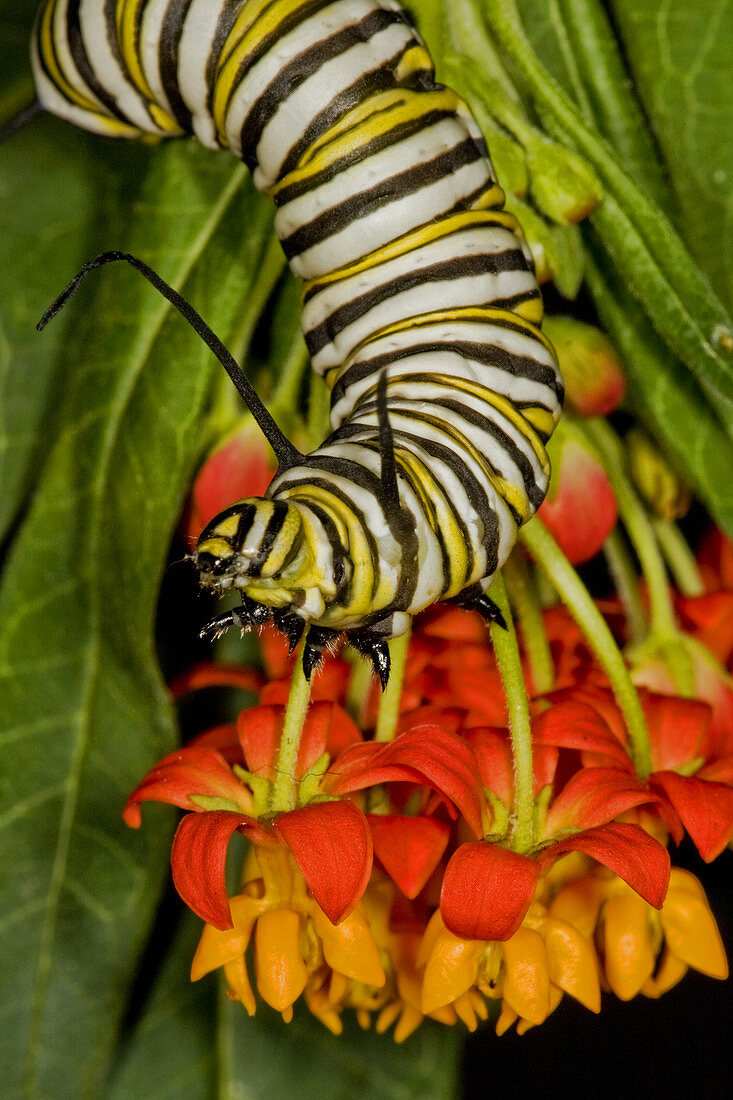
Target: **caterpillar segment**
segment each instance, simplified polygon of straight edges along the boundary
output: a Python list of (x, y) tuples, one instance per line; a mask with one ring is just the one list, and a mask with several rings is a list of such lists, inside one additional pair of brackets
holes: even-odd
[(228, 148), (251, 168), (256, 186), (270, 194), (276, 206), (275, 227), (291, 268), (303, 279), (302, 326), (314, 367), (331, 389), (331, 435), (310, 455), (284, 458), (265, 498), (236, 501), (205, 528), (194, 555), (203, 586), (222, 592), (237, 590), (242, 604), (209, 623), (211, 632), (275, 621), (294, 647), (307, 623), (306, 675), (340, 634), (371, 659), (384, 687), (389, 674), (388, 640), (406, 631), (410, 617), (439, 600), (453, 600), (496, 621), (499, 613), (485, 591), (546, 492), (550, 470), (544, 447), (560, 415), (563, 389), (553, 350), (540, 331), (542, 304), (529, 252), (515, 220), (506, 210), (480, 130), (460, 97), (435, 81), (432, 61), (409, 16), (392, 0), (49, 0), (39, 15), (32, 47), (38, 95), (45, 108), (85, 128), (116, 136), (193, 134), (209, 148)]

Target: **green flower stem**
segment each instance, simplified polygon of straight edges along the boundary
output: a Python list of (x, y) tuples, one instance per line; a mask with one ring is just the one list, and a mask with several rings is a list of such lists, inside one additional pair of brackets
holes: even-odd
[(305, 678), (302, 659), (307, 637), (307, 632), (301, 643), (293, 672), (290, 691), (284, 719), (269, 809), (273, 812), (285, 812), (293, 809), (296, 804), (295, 789), (295, 770), (303, 725), (310, 699), (311, 685)]
[(612, 486), (620, 514), (640, 562), (643, 575), (648, 586), (651, 611), (651, 633), (659, 635), (674, 635), (677, 631), (671, 594), (663, 557), (657, 543), (652, 525), (643, 506), (636, 495), (623, 470), (620, 443), (610, 426), (601, 419), (588, 419), (583, 426), (585, 431), (602, 456), (604, 467)]
[(365, 726), (367, 705), (371, 688), (373, 672), (371, 662), (355, 650), (347, 647), (346, 658), (352, 666), (346, 693), (345, 706), (347, 711), (356, 724), (361, 728)]
[(514, 813), (510, 841), (513, 850), (524, 853), (531, 849), (533, 842), (533, 813), (534, 809), (533, 790), (534, 781), (531, 727), (528, 701), (517, 639), (502, 573), (497, 572), (489, 593), (501, 611), (507, 626), (506, 630), (493, 622), (490, 628), (492, 641), (506, 699), (514, 767)]
[(581, 580), (545, 526), (537, 517), (523, 528), (520, 537), (538, 564), (548, 577), (584, 634), (591, 648), (607, 674), (618, 703), (624, 715), (629, 736), (630, 753), (640, 779), (645, 780), (651, 771), (651, 755), (648, 734), (641, 705), (622, 656), (604, 619)]
[(687, 597), (696, 597), (704, 594), (704, 587), (694, 555), (676, 524), (668, 520), (654, 519), (652, 524), (655, 535), (670, 570), (681, 593)]
[(631, 556), (621, 532), (616, 527), (603, 544), (603, 551), (607, 565), (625, 612), (628, 632), (628, 639), (631, 644), (639, 644), (647, 634), (647, 617), (640, 597), (638, 579)]
[(389, 641), (389, 648), (391, 664), (389, 682), (380, 699), (374, 741), (385, 742), (390, 741), (394, 738), (400, 711), (400, 704), (406, 661), (411, 633), (409, 628), (406, 633)]
[(619, 269), (662, 337), (689, 367), (707, 395), (722, 424), (733, 434), (733, 419), (729, 416), (733, 403), (733, 364), (727, 346), (732, 324), (723, 306), (715, 297), (679, 237), (660, 209), (621, 168), (616, 154), (600, 138), (541, 63), (524, 34), (514, 0), (483, 0), (483, 9), (493, 37), (520, 76), (544, 124), (553, 136), (571, 143), (597, 171), (605, 190), (605, 199), (592, 218), (606, 241), (612, 246)]
[(509, 595), (511, 605), (518, 618), (523, 642), (531, 672), (534, 689), (539, 695), (551, 691), (554, 685), (554, 668), (550, 647), (545, 631), (538, 597), (531, 573), (521, 552), (515, 551), (504, 564), (502, 572)]

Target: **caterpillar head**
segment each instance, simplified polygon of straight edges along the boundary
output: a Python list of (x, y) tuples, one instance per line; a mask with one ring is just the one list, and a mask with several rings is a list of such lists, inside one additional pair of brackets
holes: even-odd
[(219, 514), (206, 526), (199, 539), (194, 558), (202, 584), (222, 592), (234, 589), (256, 602), (274, 609), (302, 607), (313, 599), (313, 589), (321, 601), (313, 554), (300, 510), (294, 503), (257, 498), (251, 498), (237, 502)]

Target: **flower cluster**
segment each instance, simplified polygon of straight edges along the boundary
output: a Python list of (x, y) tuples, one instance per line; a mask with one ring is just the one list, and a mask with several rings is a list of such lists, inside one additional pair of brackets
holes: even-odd
[[(571, 411), (554, 438), (554, 475), (549, 497), (492, 589), (509, 628), (488, 630), (474, 613), (443, 605), (420, 616), (410, 641), (393, 643), (391, 681), (383, 697), (358, 654), (331, 655), (309, 686), (283, 638), (271, 627), (261, 631), (262, 671), (212, 663), (193, 668), (172, 687), (177, 695), (216, 685), (244, 688), (259, 700), (232, 723), (210, 729), (155, 765), (128, 799), (124, 820), (137, 828), (144, 800), (168, 801), (185, 810), (171, 850), (174, 882), (182, 898), (206, 923), (192, 967), (194, 981), (221, 967), (231, 996), (253, 1014), (258, 996), (289, 1019), (298, 998), (335, 1034), (346, 1009), (402, 1042), (426, 1017), (474, 1029), (491, 1015), (500, 1035), (515, 1023), (520, 1034), (545, 1020), (566, 994), (598, 1013), (603, 990), (621, 998), (661, 996), (692, 967), (714, 978), (727, 977), (726, 956), (701, 884), (690, 872), (671, 865), (668, 844), (688, 837), (704, 861), (715, 859), (733, 838), (733, 544), (715, 530), (694, 558), (673, 523), (690, 496), (645, 437), (629, 437), (626, 453), (602, 416), (622, 397), (623, 381), (609, 347), (585, 326), (557, 321), (554, 338), (563, 357), (581, 342), (596, 358), (592, 371), (564, 363)], [(267, 460), (249, 427), (225, 440), (204, 467), (194, 487), (189, 530), (195, 531), (221, 505), (220, 487), (234, 478), (245, 496), (260, 491)], [(618, 595), (594, 602), (573, 568), (603, 548)], [(226, 854), (235, 831), (249, 842), (238, 891), (229, 897), (225, 884)], [(551, 579), (559, 599), (541, 597), (537, 566)], [(638, 578), (625, 539), (642, 567)]]
[[(423, 618), (407, 654), (398, 725), (390, 741), (369, 740), (344, 709), (351, 668), (344, 658), (332, 660), (315, 682), (291, 774), (278, 773), (291, 671), (285, 647), (273, 630), (262, 634), (266, 676), (216, 665), (196, 668), (175, 686), (178, 693), (222, 682), (259, 692), (260, 704), (242, 712), (236, 724), (216, 727), (157, 764), (130, 797), (125, 814), (128, 825), (140, 824), (139, 803), (155, 798), (189, 810), (179, 825), (172, 851), (173, 878), (183, 899), (207, 922), (193, 965), (193, 979), (222, 966), (231, 994), (253, 1014), (252, 968), (260, 997), (289, 1018), (298, 997), (335, 1033), (345, 1007), (404, 1039), (426, 1015), (448, 1024), (460, 1019), (472, 1030), (497, 1000), (499, 1033), (517, 1021), (520, 1032), (544, 1020), (566, 993), (598, 1012), (602, 987), (621, 997), (657, 996), (680, 979), (689, 965), (720, 979), (727, 973), (725, 955), (701, 886), (691, 874), (671, 867), (665, 841), (688, 833), (705, 859), (715, 858), (733, 834), (733, 762), (710, 737), (712, 708), (698, 701), (643, 692), (654, 769), (642, 781), (635, 770), (621, 713), (575, 626), (557, 608), (544, 616), (553, 642), (558, 687), (531, 699), (533, 764), (530, 842), (517, 846), (513, 750), (497, 663), (482, 626), (472, 613), (441, 608)], [(239, 894), (227, 898), (223, 877), (227, 845), (236, 830), (251, 842)], [(363, 708), (369, 727), (377, 698), (372, 688)]]

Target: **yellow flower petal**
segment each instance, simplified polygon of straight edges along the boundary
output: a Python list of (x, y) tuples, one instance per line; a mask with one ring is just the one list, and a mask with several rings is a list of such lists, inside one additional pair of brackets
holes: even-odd
[(542, 937), (536, 932), (521, 927), (503, 946), (505, 972), (502, 990), (504, 1001), (520, 1016), (532, 1023), (542, 1023), (550, 1011), (550, 980), (547, 955)]
[(285, 1016), (285, 1012), (304, 990), (307, 980), (307, 970), (298, 950), (298, 942), (300, 919), (297, 913), (287, 909), (274, 909), (266, 912), (258, 920), (255, 933), (255, 958), (258, 990), (266, 1002)]
[(328, 999), (331, 1004), (337, 1004), (344, 999), (347, 993), (349, 985), (349, 979), (344, 975), (334, 971), (333, 970), (328, 992)]
[(556, 919), (550, 919), (543, 923), (541, 931), (547, 953), (549, 975), (552, 982), (593, 1012), (599, 1012), (601, 1000), (597, 958), (591, 942), (570, 923)]
[(243, 955), (247, 948), (255, 922), (266, 904), (260, 900), (245, 895), (241, 895), (230, 899), (230, 907), (233, 923), (233, 928), (225, 930), (218, 929), (209, 924), (205, 925), (201, 938), (192, 962), (191, 973), (191, 980), (196, 981), (211, 971)]
[(410, 1005), (404, 1005), (402, 1012), (395, 1028), (393, 1037), (395, 1042), (400, 1044), (406, 1040), (420, 1025), (423, 1019), (423, 1014)]
[(677, 984), (687, 972), (688, 966), (671, 953), (667, 948), (665, 948), (660, 962), (657, 967), (656, 973), (643, 985), (641, 991), (644, 996), (655, 999), (659, 997)]
[(478, 1020), (476, 1012), (470, 996), (469, 990), (454, 1001), (453, 1000), (452, 1005), (457, 1015), (470, 1032), (474, 1032), (478, 1026)]
[(314, 990), (307, 986), (304, 995), (309, 1010), (315, 1016), (335, 1035), (341, 1035), (343, 1028), (341, 1018), (323, 989)]
[(439, 909), (433, 913), (427, 925), (419, 948), (416, 965), (419, 970), (425, 967), (432, 953), (436, 941), (439, 934), (446, 931), (441, 914)]
[(460, 939), (445, 929), (438, 933), (425, 969), (421, 1001), (422, 1011), (426, 1014), (454, 1001), (473, 985), (477, 974), (479, 958), (485, 945), (482, 941), (470, 941)]
[(398, 1018), (403, 1007), (398, 999), (388, 1004), (380, 1011), (375, 1025), (375, 1029), (378, 1034), (384, 1034)]
[(629, 1000), (636, 996), (654, 971), (655, 959), (651, 944), (651, 933), (649, 923), (649, 905), (635, 894), (610, 898), (605, 906), (604, 917), (605, 975), (612, 990), (621, 1000)]
[(386, 979), (380, 960), (379, 953), (368, 924), (363, 914), (356, 910), (336, 927), (331, 923), (318, 906), (313, 906), (312, 917), (316, 932), (322, 943), (325, 960), (332, 969), (365, 984), (380, 987), (384, 985)]
[(518, 1018), (518, 1014), (507, 1005), (503, 1004), (501, 1013), (497, 1021), (495, 1030), (498, 1037), (505, 1034)]
[(467, 992), (477, 1016), (483, 1021), (487, 1020), (489, 1015), (488, 1008), (484, 999), (476, 989), (472, 989)]
[(225, 964), (224, 971), (229, 988), (228, 992), (231, 997), (239, 1001), (244, 1007), (250, 1016), (254, 1016), (256, 1011), (256, 1001), (249, 980), (245, 960), (242, 955), (237, 959)]
[(607, 895), (608, 882), (603, 879), (595, 876), (585, 876), (570, 882), (562, 888), (549, 905), (549, 914), (553, 917), (566, 921), (574, 926), (590, 940), (593, 936), (601, 906)]
[(691, 967), (714, 978), (723, 979), (728, 978), (728, 966), (725, 951), (716, 922), (711, 912), (702, 888), (696, 879), (694, 885), (682, 883), (678, 876), (675, 886), (670, 888), (661, 912), (661, 921), (668, 949), (681, 961)]

